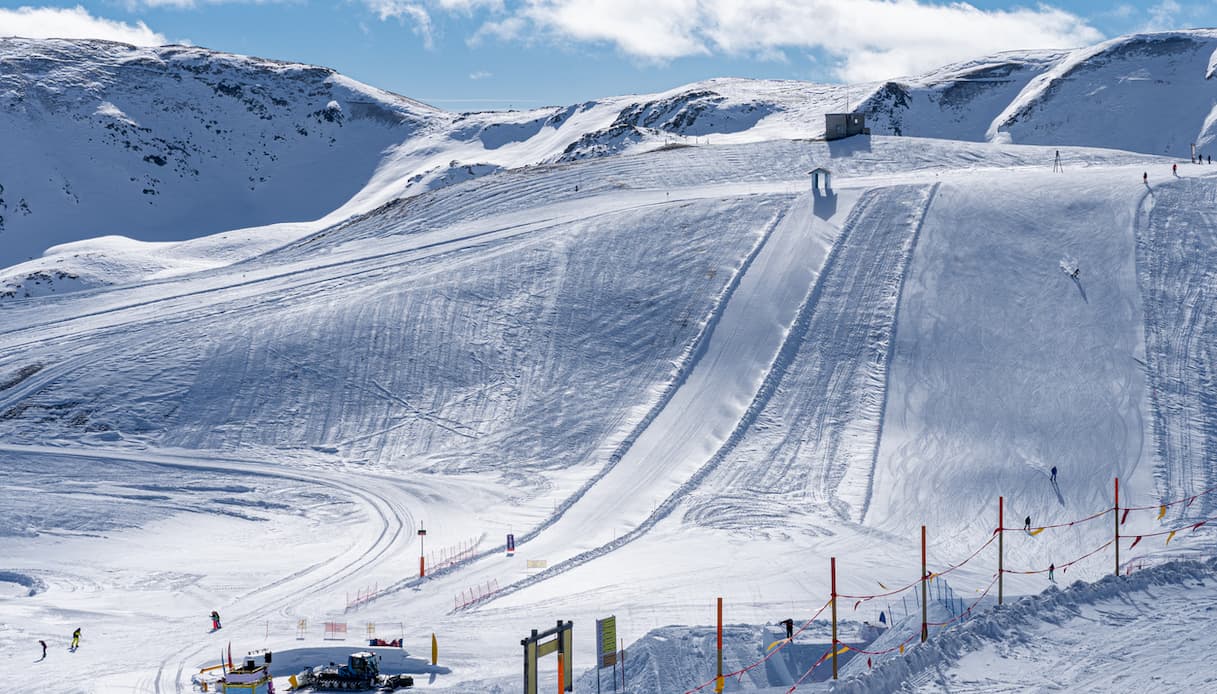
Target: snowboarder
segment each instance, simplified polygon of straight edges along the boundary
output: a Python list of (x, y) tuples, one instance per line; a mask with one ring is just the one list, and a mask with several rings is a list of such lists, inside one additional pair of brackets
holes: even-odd
[(214, 610), (210, 613), (210, 617), (213, 625), (212, 630), (215, 631), (221, 629), (220, 617), (218, 611)]
[[(1055, 484), (1057, 480), (1057, 467), (1053, 466), (1050, 472), (1051, 472), (1050, 481)], [(1076, 277), (1076, 270), (1075, 272), (1075, 279)]]
[(77, 627), (74, 631), (72, 635), (72, 639), (70, 648), (73, 652), (78, 648), (81, 635), (81, 628)]
[(1031, 519), (1028, 515), (1025, 519), (1024, 528), (1026, 532), (1030, 533), (1031, 529)]
[(47, 654), (47, 643), (43, 640), (39, 640), (38, 644), (39, 643), (42, 649), (42, 659), (45, 659)]
[(786, 639), (790, 642), (793, 638), (793, 618), (789, 618), (778, 623), (781, 625), (784, 625), (786, 630)]
[(1048, 577), (1051, 582), (1055, 582), (1054, 576), (1054, 572), (1055, 566), (1051, 562), (1048, 571)]

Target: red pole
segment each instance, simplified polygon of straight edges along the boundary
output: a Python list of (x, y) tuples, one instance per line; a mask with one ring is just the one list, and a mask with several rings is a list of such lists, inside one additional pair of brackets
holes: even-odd
[(999, 605), (1003, 604), (1003, 579), (1004, 571), (1003, 567), (1004, 559), (1004, 536), (1003, 532), (1004, 524), (1004, 497), (999, 496), (999, 523), (998, 527), (999, 549), (998, 590), (998, 601)]
[(835, 562), (835, 557), (831, 557), (831, 594), (832, 616), (832, 656), (833, 678), (834, 680), (838, 679), (838, 670), (837, 651), (838, 647), (837, 630), (837, 596)]
[(921, 526), (921, 551), (922, 563), (921, 574), (922, 596), (922, 618), (921, 642), (925, 642), (928, 638), (927, 591), (927, 584), (926, 537), (926, 525)]
[(1115, 503), (1114, 507), (1115, 523), (1115, 575), (1119, 577), (1119, 527), (1120, 523), (1119, 512), (1119, 487), (1118, 476), (1115, 479)]
[(717, 672), (715, 690), (716, 694), (721, 694), (724, 688), (723, 669), (723, 598), (718, 596), (717, 603)]

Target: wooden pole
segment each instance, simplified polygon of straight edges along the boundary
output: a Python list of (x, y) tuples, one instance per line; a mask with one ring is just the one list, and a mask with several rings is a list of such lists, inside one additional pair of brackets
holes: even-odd
[(1115, 540), (1114, 544), (1115, 548), (1115, 576), (1118, 577), (1120, 568), (1119, 553), (1119, 527), (1120, 523), (1119, 510), (1119, 485), (1118, 476), (1115, 479), (1115, 502), (1114, 506), (1115, 524)]
[(927, 577), (926, 544), (926, 525), (921, 526), (921, 549), (922, 565), (921, 569), (922, 605), (922, 617), (921, 642), (925, 642), (928, 638), (927, 589), (928, 582)]
[(836, 582), (835, 557), (831, 557), (831, 594), (832, 616), (832, 667), (834, 680), (838, 680), (838, 668), (837, 651), (838, 647), (837, 616), (837, 595)]
[(715, 693), (720, 694), (724, 691), (723, 666), (723, 598), (718, 596), (717, 603), (717, 672), (715, 684)]
[(998, 605), (1003, 604), (1004, 549), (1004, 497), (999, 496), (999, 521), (998, 530), (999, 552), (998, 583)]

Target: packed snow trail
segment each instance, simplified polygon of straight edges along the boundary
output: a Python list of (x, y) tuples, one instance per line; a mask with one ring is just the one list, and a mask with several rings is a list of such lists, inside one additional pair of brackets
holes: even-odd
[(733, 529), (790, 528), (796, 518), (821, 512), (820, 524), (842, 519), (855, 520), (865, 510), (880, 430), (884, 379), (901, 286), (923, 218), (932, 201), (935, 186), (911, 185), (869, 190), (857, 204), (788, 338), (761, 398), (753, 405), (762, 426), (753, 425), (744, 433), (737, 452), (701, 485), (686, 518), (707, 526)]
[[(901, 301), (873, 499), (864, 521), (872, 527), (906, 535), (923, 523), (931, 528), (931, 555), (958, 556), (987, 539), (996, 521), (998, 496), (1004, 496), (1008, 527), (1029, 515), (1036, 526), (1087, 516), (1113, 504), (1113, 477), (1120, 477), (1122, 504), (1148, 503), (1158, 498), (1149, 464), (1140, 464), (1148, 454), (1142, 310), (1135, 269), (1134, 218), (1144, 190), (1138, 171), (1126, 168), (1080, 174), (1009, 171), (980, 178), (944, 180), (924, 226)], [(1007, 563), (1045, 568), (1065, 548), (1092, 549), (1110, 538), (1110, 524), (1092, 523), (1064, 530), (1050, 542), (1006, 538)], [(1061, 272), (1061, 257), (1077, 258), (1080, 268), (1078, 279)], [(1078, 569), (1084, 577), (1102, 569), (1104, 557)], [(1048, 478), (1053, 465), (1060, 473), (1055, 486)]]
[[(1146, 210), (1139, 218), (1137, 245), (1138, 274), (1144, 303), (1147, 374), (1150, 384), (1153, 430), (1158, 459), (1155, 474), (1160, 484), (1162, 498), (1182, 498), (1217, 485), (1217, 326), (1213, 309), (1217, 291), (1214, 268), (1217, 264), (1217, 191), (1211, 179), (1189, 179), (1155, 187), (1146, 198)], [(1216, 506), (1211, 496), (1202, 497), (1197, 503), (1177, 510), (1188, 517), (1207, 518)]]

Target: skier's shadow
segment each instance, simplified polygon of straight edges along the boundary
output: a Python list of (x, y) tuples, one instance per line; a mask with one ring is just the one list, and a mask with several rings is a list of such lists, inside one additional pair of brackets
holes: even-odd
[(1077, 288), (1084, 302), (1088, 303), (1088, 297), (1084, 288), (1081, 284), (1079, 278), (1074, 276), (1071, 273), (1069, 276)]
[(1057, 499), (1061, 506), (1065, 506), (1065, 502), (1061, 493), (1058, 482), (1050, 479), (1050, 482)]

